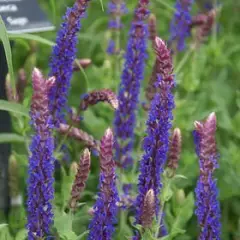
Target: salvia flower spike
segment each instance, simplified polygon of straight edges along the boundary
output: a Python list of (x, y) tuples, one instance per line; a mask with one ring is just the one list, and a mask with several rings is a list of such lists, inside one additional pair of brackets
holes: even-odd
[(28, 233), (28, 239), (31, 240), (40, 239), (46, 237), (49, 232), (53, 219), (52, 205), (51, 201), (54, 196), (54, 189), (53, 185), (54, 181), (53, 175), (54, 169), (54, 161), (53, 157), (54, 141), (51, 133), (52, 125), (51, 117), (48, 104), (48, 95), (49, 91), (54, 84), (55, 80), (56, 79), (52, 78), (45, 80), (39, 70), (35, 68), (32, 75), (33, 87), (33, 94), (30, 114), (31, 116), (31, 123), (35, 132), (30, 147), (31, 154), (29, 160), (28, 197), (27, 205), (28, 215), (28, 221), (27, 225)]
[(153, 189), (150, 189), (146, 194), (145, 199), (144, 197), (143, 213), (142, 211), (141, 222), (143, 227), (146, 228), (150, 228), (152, 224), (153, 219), (155, 214), (155, 195)]
[(159, 38), (155, 38), (157, 49), (158, 47), (158, 52), (161, 53), (159, 57), (164, 56), (169, 56), (169, 58), (164, 65), (162, 73), (157, 75), (156, 88), (159, 88), (159, 92), (156, 93), (154, 99), (152, 100), (147, 123), (147, 135), (144, 140), (143, 145), (144, 153), (140, 163), (140, 174), (138, 184), (138, 194), (136, 202), (137, 209), (136, 218), (136, 223), (141, 224), (141, 220), (143, 213), (144, 199), (147, 192), (151, 189), (154, 191), (156, 204), (156, 214), (158, 217), (159, 211), (159, 204), (158, 195), (162, 187), (161, 178), (161, 173), (163, 172), (163, 168), (167, 158), (169, 143), (169, 134), (172, 124), (172, 111), (174, 107), (174, 97), (172, 93), (172, 90), (174, 86), (174, 79), (172, 73), (172, 64), (169, 52), (164, 42)]
[[(175, 128), (174, 130), (171, 138), (169, 150), (168, 157), (167, 167), (171, 170), (172, 170), (172, 174), (174, 175), (175, 172), (178, 167), (178, 165), (180, 157), (181, 151), (182, 139), (181, 132), (179, 128)], [(168, 175), (171, 176), (173, 176), (172, 175)]]
[(69, 202), (69, 206), (74, 212), (76, 208), (77, 207), (77, 203), (80, 199), (80, 196), (84, 189), (85, 189), (85, 185), (90, 171), (90, 165), (91, 161), (90, 156), (90, 151), (87, 149), (86, 148), (80, 158), (80, 162), (79, 162), (77, 171), (74, 182), (72, 188), (71, 194), (71, 198)]
[(203, 43), (206, 38), (210, 33), (213, 28), (214, 24), (216, 19), (217, 11), (216, 9), (212, 9), (212, 10), (204, 14), (200, 14), (192, 18), (191, 27), (191, 28), (195, 28), (196, 26), (195, 44), (197, 45), (201, 45), (199, 44)]
[(192, 3), (193, 5), (193, 0), (176, 0), (176, 4), (175, 6), (176, 10), (171, 23), (170, 27), (170, 31), (171, 35), (170, 39), (171, 47), (176, 46), (176, 49), (173, 50), (183, 51), (185, 48), (186, 43), (185, 45), (186, 38), (190, 36), (191, 13)]
[(68, 9), (65, 16), (57, 37), (56, 44), (53, 49), (50, 64), (51, 71), (49, 76), (55, 76), (56, 80), (56, 84), (51, 90), (49, 94), (50, 104), (50, 111), (52, 112), (54, 124), (58, 128), (61, 120), (62, 123), (65, 119), (65, 115), (64, 111), (66, 107), (67, 101), (68, 92), (70, 87), (70, 81), (72, 76), (73, 70), (73, 64), (76, 56), (77, 34), (81, 27), (80, 22), (81, 18), (85, 17), (88, 4), (89, 0), (76, 0), (76, 1), (73, 7)]
[[(170, 54), (170, 51), (166, 51), (165, 48), (161, 47), (162, 45), (162, 41), (160, 38), (156, 37), (153, 42), (153, 46), (156, 56), (155, 64), (154, 65), (151, 76), (149, 80), (148, 85), (145, 90), (145, 96), (149, 103), (152, 101), (156, 93), (159, 88), (156, 88), (156, 83), (158, 73), (162, 76), (168, 76), (170, 82), (174, 82), (173, 75), (171, 74), (173, 70), (172, 61)], [(147, 104), (144, 106), (145, 110), (149, 110), (150, 106)]]
[(18, 74), (17, 83), (16, 87), (18, 98), (18, 102), (23, 102), (24, 98), (24, 92), (27, 85), (27, 78), (25, 70), (22, 68), (23, 69), (19, 69)]
[(146, 0), (140, 0), (135, 10), (135, 16), (130, 29), (129, 36), (125, 58), (125, 62), (118, 94), (119, 107), (116, 112), (114, 121), (116, 140), (115, 148), (116, 152), (115, 159), (120, 162), (124, 166), (128, 166), (132, 164), (132, 159), (131, 154), (133, 149), (134, 139), (134, 130), (136, 123), (136, 112), (138, 104), (139, 98), (140, 86), (142, 79), (143, 81), (146, 55), (147, 42), (148, 36), (148, 27), (145, 21), (149, 15), (148, 5), (150, 1)]
[(196, 194), (196, 213), (198, 221), (200, 228), (199, 240), (220, 240), (220, 205), (218, 199), (218, 192), (217, 188), (216, 181), (213, 177), (214, 170), (219, 167), (217, 162), (218, 156), (216, 146), (216, 141), (215, 137), (216, 131), (216, 117), (215, 113), (211, 113), (205, 122), (195, 122), (195, 129), (194, 134), (196, 147), (196, 151), (199, 158), (200, 171), (200, 175), (195, 192)]
[(114, 231), (114, 225), (116, 222), (117, 206), (117, 202), (119, 202), (118, 192), (116, 186), (115, 163), (113, 159), (113, 133), (111, 129), (107, 129), (104, 136), (101, 140), (100, 151), (100, 186), (99, 184), (100, 191), (98, 195), (98, 198), (94, 207), (94, 215), (89, 227), (90, 231), (88, 238), (90, 240), (97, 240), (95, 239), (104, 240), (112, 240), (112, 235)]
[(125, 4), (124, 0), (110, 0), (108, 4), (108, 13), (110, 14), (110, 18), (108, 26), (111, 31), (111, 38), (108, 44), (107, 53), (111, 55), (114, 54), (118, 53), (120, 49), (117, 49), (117, 44), (116, 40), (123, 25), (121, 22), (121, 17), (128, 12), (126, 6), (126, 2)]
[(82, 67), (84, 69), (88, 67), (92, 62), (91, 59), (75, 59), (75, 61), (73, 63), (73, 71), (76, 72), (81, 70), (80, 67)]
[(148, 21), (149, 38), (153, 43), (154, 45), (155, 39), (157, 36), (157, 20), (155, 15), (154, 14), (150, 14)]
[(114, 92), (113, 92), (109, 89), (103, 89), (101, 90), (96, 90), (83, 95), (82, 98), (79, 109), (82, 110), (86, 110), (90, 105), (94, 105), (98, 103), (99, 102), (107, 102), (116, 110), (118, 107), (118, 101), (117, 97)]

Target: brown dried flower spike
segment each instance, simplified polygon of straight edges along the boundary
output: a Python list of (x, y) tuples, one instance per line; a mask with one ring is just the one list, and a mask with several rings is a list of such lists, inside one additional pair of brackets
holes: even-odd
[(80, 200), (81, 194), (84, 191), (86, 182), (90, 171), (90, 162), (91, 164), (90, 151), (87, 149), (86, 148), (80, 158), (80, 163), (79, 161), (77, 173), (75, 177), (75, 180), (73, 184), (71, 194), (71, 198), (69, 202), (69, 207), (74, 211), (75, 211), (77, 206), (77, 202)]
[(167, 166), (172, 170), (172, 174), (168, 176), (170, 177), (171, 175), (171, 178), (174, 174), (178, 166), (179, 158), (180, 160), (181, 149), (182, 141), (181, 132), (179, 128), (175, 128), (177, 129), (174, 129), (171, 140), (169, 149), (168, 160)]
[(153, 218), (155, 214), (155, 195), (153, 189), (150, 189), (146, 194), (144, 199), (144, 203), (143, 208), (141, 219), (141, 225), (145, 228), (150, 228), (152, 224)]

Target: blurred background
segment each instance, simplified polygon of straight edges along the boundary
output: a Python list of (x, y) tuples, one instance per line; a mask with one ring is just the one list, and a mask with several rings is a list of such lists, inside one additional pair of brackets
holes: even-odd
[[(194, 121), (203, 119), (211, 112), (216, 112), (218, 124), (217, 141), (220, 154), (219, 168), (216, 173), (222, 214), (222, 240), (240, 240), (240, 80), (240, 1), (230, 0), (221, 0), (220, 4), (221, 8), (218, 14), (216, 26), (204, 44), (194, 51), (189, 50), (192, 43), (192, 38), (188, 38), (188, 46), (185, 51), (176, 55), (174, 59), (175, 69), (179, 69), (176, 75), (177, 86), (175, 91), (176, 107), (174, 111), (174, 127), (179, 127), (183, 135), (183, 148), (178, 173), (187, 177), (177, 182), (178, 189), (184, 189), (184, 194), (181, 190), (169, 204), (175, 204), (194, 190), (199, 173), (198, 161), (195, 154), (192, 133)], [(74, 73), (71, 90), (69, 97), (69, 105), (77, 108), (82, 94), (95, 89), (110, 88), (117, 91), (121, 76), (122, 56), (110, 56), (106, 54), (110, 33), (107, 28), (109, 17), (107, 13), (107, 1), (103, 0), (103, 10), (100, 1), (94, 0), (90, 4), (87, 17), (82, 22), (83, 26), (79, 35), (78, 58), (91, 58), (92, 64), (85, 70), (85, 74), (78, 72)], [(23, 105), (29, 106), (31, 95), (31, 72), (34, 66), (42, 69), (44, 73), (48, 75), (48, 60), (51, 53), (51, 46), (30, 40), (16, 39), (13, 49), (13, 62), (15, 71), (23, 67), (26, 71), (29, 80)], [(84, 115), (84, 120), (81, 124), (81, 128), (87, 131), (99, 140), (107, 127), (112, 126), (113, 112), (107, 105), (101, 103), (87, 110)], [(169, 25), (174, 12), (165, 5), (163, 0), (153, 0), (150, 5), (151, 11), (157, 18), (157, 30), (160, 37), (167, 41), (169, 37)], [(38, 0), (39, 3), (46, 13), (49, 19), (58, 29), (67, 6), (71, 6), (75, 2), (72, 0)], [(21, 143), (15, 143), (12, 150), (20, 165), (18, 173), (20, 181), (20, 188), (24, 191), (26, 182), (27, 160), (26, 150)], [(141, 142), (144, 135), (146, 113), (140, 106), (136, 130), (136, 148), (134, 154), (135, 161), (139, 161), (141, 157)], [(120, 39), (123, 55), (125, 48), (133, 10), (137, 2), (136, 0), (126, 1), (129, 12), (123, 18), (124, 26), (122, 30)], [(93, 160), (91, 175), (87, 184), (86, 199), (90, 199), (89, 205), (94, 202), (93, 196), (96, 191), (98, 179), (98, 162)], [(193, 215), (186, 226), (186, 233), (176, 238), (184, 240), (197, 239), (197, 218)], [(154, 60), (154, 54), (149, 43), (149, 55), (146, 65), (145, 78), (141, 92), (141, 102), (145, 101), (144, 89), (151, 73)], [(82, 146), (70, 139), (67, 143), (68, 153), (72, 161), (78, 161)], [(87, 225), (89, 216), (85, 213), (79, 213), (76, 223), (77, 232), (81, 232)], [(206, 2), (199, 0), (194, 5), (192, 13), (194, 15), (205, 10)], [(54, 42), (56, 37), (56, 31), (36, 34)], [(14, 132), (19, 133), (18, 123), (13, 121)], [(174, 1), (170, 0), (166, 3), (174, 8)], [(183, 211), (182, 215), (188, 211), (188, 204)], [(167, 220), (171, 213), (166, 213)]]

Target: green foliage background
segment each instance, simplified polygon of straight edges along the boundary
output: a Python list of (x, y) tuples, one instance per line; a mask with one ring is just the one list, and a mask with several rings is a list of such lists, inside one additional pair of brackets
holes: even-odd
[[(190, 37), (188, 49), (175, 57), (175, 69), (180, 69), (176, 74), (177, 87), (175, 92), (176, 100), (176, 108), (174, 112), (174, 127), (178, 127), (182, 130), (183, 138), (183, 148), (178, 173), (187, 177), (175, 182), (173, 198), (166, 206), (166, 217), (167, 225), (171, 226), (175, 224), (177, 228), (184, 228), (187, 232), (171, 239), (188, 240), (197, 238), (197, 226), (196, 217), (192, 215), (193, 207), (193, 197), (192, 193), (195, 187), (199, 172), (197, 159), (194, 150), (192, 134), (194, 120), (202, 120), (211, 112), (216, 112), (218, 122), (217, 139), (220, 156), (219, 168), (216, 173), (218, 184), (222, 215), (222, 240), (240, 239), (240, 111), (240, 85), (239, 81), (240, 71), (240, 20), (239, 16), (240, 8), (240, 2), (232, 0), (222, 0), (217, 28), (209, 37), (206, 43), (192, 53), (189, 49), (192, 40)], [(85, 72), (86, 76), (80, 72), (74, 73), (69, 100), (71, 106), (78, 106), (81, 94), (94, 89), (110, 88), (116, 91), (120, 80), (121, 73), (117, 57), (111, 57), (106, 54), (106, 49), (110, 34), (107, 28), (108, 21), (107, 8), (107, 1), (103, 0), (104, 12), (99, 1), (91, 1), (87, 18), (82, 21), (83, 26), (79, 35), (78, 58), (88, 58), (92, 59), (92, 64)], [(43, 70), (46, 75), (48, 71), (48, 60), (52, 49), (48, 45), (22, 39), (17, 39), (12, 53), (14, 70), (24, 67), (28, 73), (29, 81), (24, 106), (29, 107), (31, 92), (31, 80), (30, 75), (34, 65)], [(81, 127), (99, 140), (106, 128), (112, 125), (113, 112), (108, 105), (100, 104), (86, 111)], [(88, 181), (83, 201), (87, 201), (87, 206), (83, 206), (73, 221), (73, 228), (77, 235), (81, 233), (86, 229), (89, 218), (87, 210), (94, 202), (94, 197), (98, 180), (98, 165), (97, 158), (94, 158), (90, 177)], [(169, 36), (169, 25), (173, 12), (166, 4), (173, 7), (175, 1), (153, 0), (151, 4), (151, 10), (157, 17), (157, 23), (158, 35), (166, 41)], [(74, 0), (42, 0), (38, 2), (58, 29), (66, 7), (73, 4)], [(57, 186), (56, 203), (61, 202), (63, 198), (68, 199), (68, 191), (71, 185), (72, 177), (63, 170), (57, 177)], [(146, 113), (140, 108), (138, 115), (136, 131), (136, 148), (134, 154), (135, 162), (139, 161), (141, 157), (141, 141), (144, 136)], [(20, 176), (22, 184), (21, 188), (24, 192), (26, 179), (27, 153), (23, 147), (23, 143), (14, 143), (14, 153), (20, 164)], [(129, 13), (123, 17), (124, 27), (121, 33), (121, 45), (123, 50), (125, 49), (132, 13), (137, 1), (127, 1)], [(67, 143), (71, 156), (71, 161), (78, 161), (83, 146), (69, 139)], [(147, 61), (146, 71), (143, 86), (147, 84), (154, 61), (154, 55), (149, 44), (149, 57)], [(26, 118), (23, 122), (23, 128), (19, 128), (19, 122), (14, 118), (15, 133), (25, 137), (29, 130)], [(122, 239), (123, 234), (128, 236), (131, 232), (126, 220), (120, 223), (120, 228), (116, 235), (116, 239)], [(55, 226), (59, 230), (70, 219), (68, 215), (63, 217), (57, 210)], [(38, 34), (38, 35), (54, 42), (56, 35), (56, 31)], [(128, 182), (134, 180), (136, 184), (137, 172), (133, 175), (127, 175), (123, 181)], [(200, 10), (195, 3), (193, 11), (196, 15)], [(141, 93), (141, 101), (144, 101), (144, 86)], [(183, 60), (189, 54), (185, 62), (182, 66)], [(66, 189), (62, 192), (58, 189)], [(185, 195), (180, 189), (184, 189)]]

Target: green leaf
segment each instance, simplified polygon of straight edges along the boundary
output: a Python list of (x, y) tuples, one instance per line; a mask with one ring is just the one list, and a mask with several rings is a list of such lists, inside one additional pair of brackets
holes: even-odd
[(25, 229), (21, 229), (16, 235), (15, 239), (20, 240), (25, 240), (27, 237), (27, 230)]
[(90, 232), (88, 230), (82, 233), (82, 234), (78, 236), (76, 240), (80, 240), (84, 238), (82, 237), (84, 237)]
[(10, 76), (11, 86), (13, 90), (13, 95), (15, 95), (16, 91), (15, 80), (13, 68), (12, 57), (12, 55), (10, 43), (8, 37), (7, 31), (4, 23), (1, 16), (0, 17), (0, 37), (3, 43), (3, 45), (6, 57), (8, 68), (8, 72), (9, 70)]
[(100, 0), (101, 7), (103, 12), (104, 12), (104, 9), (103, 2), (104, 1)]
[(8, 111), (13, 113), (21, 115), (29, 118), (30, 117), (29, 114), (29, 109), (18, 103), (11, 102), (4, 100), (0, 100), (0, 110)]
[(63, 213), (61, 214), (63, 215), (57, 214), (55, 214), (55, 216), (54, 225), (57, 230), (58, 233), (61, 238), (66, 239), (76, 240), (77, 239), (77, 235), (72, 231), (72, 219), (71, 215)]
[(22, 34), (14, 34), (10, 33), (12, 34), (8, 34), (8, 37), (11, 39), (18, 39), (18, 38), (20, 39), (33, 40), (40, 43), (47, 45), (51, 47), (55, 45), (55, 43), (47, 39), (41, 37), (37, 35), (24, 33)]
[(172, 225), (170, 236), (174, 237), (179, 234), (181, 234), (185, 232), (182, 228), (185, 227), (186, 223), (189, 221), (193, 214), (194, 208), (194, 196), (192, 192), (190, 193), (189, 193), (181, 207), (177, 210), (176, 215), (176, 217), (174, 222)]
[(7, 226), (9, 225), (4, 223), (2, 224), (0, 224), (0, 231)]
[(11, 133), (0, 133), (0, 143), (4, 143), (6, 142), (11, 143), (16, 142), (20, 142), (20, 143), (25, 141), (24, 137), (21, 136), (17, 134)]
[(74, 176), (68, 175), (67, 174), (64, 168), (63, 167), (61, 168), (62, 180), (61, 190), (62, 204), (64, 210), (65, 208), (68, 204), (69, 198), (70, 200), (72, 185), (74, 180)]
[(9, 231), (8, 225), (6, 224), (1, 224), (0, 227), (0, 239), (3, 240), (1, 239), (6, 240), (13, 240), (13, 239)]

